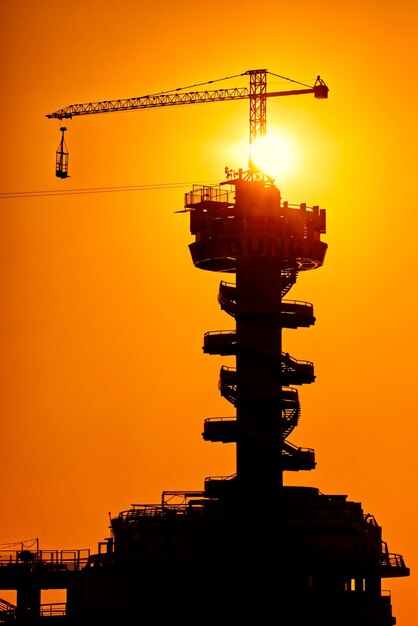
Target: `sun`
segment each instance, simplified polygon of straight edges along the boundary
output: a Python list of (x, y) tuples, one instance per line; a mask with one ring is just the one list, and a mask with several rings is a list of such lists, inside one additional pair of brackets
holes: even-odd
[(275, 179), (291, 178), (295, 173), (297, 169), (297, 145), (294, 139), (285, 132), (273, 129), (264, 136), (251, 145), (251, 156), (253, 164), (264, 173)]

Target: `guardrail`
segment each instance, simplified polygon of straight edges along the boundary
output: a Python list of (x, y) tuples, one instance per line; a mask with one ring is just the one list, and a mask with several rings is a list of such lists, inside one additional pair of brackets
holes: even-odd
[(236, 334), (236, 330), (216, 330), (214, 331), (208, 331), (204, 333), (204, 337), (207, 337), (219, 335), (234, 335)]
[[(14, 615), (16, 610), (16, 606), (9, 602), (0, 598), (0, 616), (1, 614), (5, 614)], [(1, 620), (0, 618), (0, 622), (1, 624)]]
[(42, 604), (40, 607), (40, 617), (45, 617), (66, 616), (66, 603), (50, 603), (48, 604)]
[(217, 202), (230, 204), (232, 207), (234, 204), (234, 190), (223, 187), (215, 186), (207, 186), (193, 185), (192, 191), (185, 194), (185, 207), (192, 207), (195, 205), (199, 205), (205, 202)]
[(77, 571), (85, 567), (90, 554), (90, 549), (64, 550), (27, 550), (0, 550), (0, 567), (8, 567), (12, 566), (19, 567), (25, 567), (31, 570), (42, 568), (59, 571)]
[(394, 553), (384, 553), (381, 558), (382, 565), (384, 565), (395, 568), (400, 568), (405, 569), (405, 565), (404, 560), (402, 555)]
[(153, 517), (160, 516), (164, 513), (161, 504), (133, 504), (131, 509), (126, 510), (119, 513), (118, 518), (119, 520), (128, 521), (140, 518), (141, 517)]
[(232, 421), (236, 421), (236, 416), (224, 416), (220, 417), (215, 417), (205, 418), (204, 422), (206, 423), (213, 422), (221, 422)]

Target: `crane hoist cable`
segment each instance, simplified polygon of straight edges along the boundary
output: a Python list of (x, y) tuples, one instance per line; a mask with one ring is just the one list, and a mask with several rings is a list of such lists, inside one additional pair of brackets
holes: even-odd
[[(50, 119), (66, 120), (78, 116), (123, 111), (128, 111), (169, 106), (249, 99), (250, 104), (249, 163), (249, 176), (254, 179), (262, 178), (263, 174), (258, 170), (253, 161), (252, 154), (252, 147), (256, 141), (266, 135), (266, 100), (270, 97), (309, 94), (313, 94), (315, 98), (322, 99), (327, 98), (329, 89), (319, 75), (312, 86), (269, 72), (265, 69), (247, 70), (247, 71), (235, 76), (190, 86), (139, 97), (69, 105), (45, 116)], [(247, 75), (250, 80), (249, 87), (239, 87), (200, 91), (184, 91), (189, 88)], [(56, 176), (60, 178), (67, 178), (69, 154), (65, 143), (64, 134), (67, 128), (63, 124), (60, 128), (61, 134), (61, 140), (56, 153)], [(288, 90), (267, 92), (267, 74), (299, 84), (304, 88)]]

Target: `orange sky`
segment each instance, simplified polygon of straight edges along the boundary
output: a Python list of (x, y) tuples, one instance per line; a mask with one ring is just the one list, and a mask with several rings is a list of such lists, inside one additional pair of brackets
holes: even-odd
[[(0, 3), (2, 76), (0, 193), (184, 183), (183, 187), (135, 191), (0, 199), (1, 360), (0, 399), (2, 426), (0, 544), (38, 537), (43, 548), (92, 548), (108, 534), (108, 512), (115, 514), (136, 502), (159, 502), (163, 489), (202, 489), (204, 477), (234, 472), (234, 447), (205, 443), (201, 437), (203, 418), (234, 414), (217, 389), (219, 367), (229, 359), (202, 354), (203, 332), (234, 327), (232, 320), (217, 307), (218, 275), (195, 270), (190, 259), (188, 215), (173, 213), (183, 208), (184, 194), (194, 182), (223, 180), (224, 166), (247, 167), (248, 102), (226, 102), (76, 118), (69, 123), (70, 179), (60, 181), (53, 176), (59, 124), (44, 115), (69, 104), (144, 95), (264, 68), (311, 85), (319, 73), (331, 90), (325, 102), (306, 96), (270, 99), (267, 105), (267, 129), (277, 126), (293, 137), (298, 147), (298, 166), (277, 182), (285, 200), (326, 208), (328, 251), (324, 268), (302, 274), (288, 297), (314, 302), (317, 323), (313, 328), (284, 331), (284, 348), (297, 358), (315, 362), (316, 383), (299, 388), (303, 416), (290, 441), (316, 450), (317, 470), (286, 476), (286, 483), (318, 486), (323, 493), (346, 494), (375, 516), (391, 551), (401, 553), (411, 569), (411, 578), (385, 581), (383, 587), (392, 590), (393, 611), (399, 626), (415, 626), (418, 620), (416, 605), (418, 475), (416, 283), (418, 214), (415, 195), (418, 92), (416, 81), (418, 8), (416, 2), (363, 1), (276, 3), (194, 3), (74, 0), (64, 11), (50, 0), (18, 0)], [(248, 86), (247, 76), (224, 86)], [(276, 80), (270, 87), (288, 90), (289, 83)]]

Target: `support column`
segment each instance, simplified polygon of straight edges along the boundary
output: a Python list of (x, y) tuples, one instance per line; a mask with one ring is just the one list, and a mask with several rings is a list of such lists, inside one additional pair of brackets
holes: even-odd
[(280, 323), (281, 283), (280, 263), (276, 258), (242, 256), (237, 260), (236, 277), (236, 328), (238, 349), (236, 358), (237, 372), (237, 418), (239, 437), (237, 444), (237, 476), (241, 489), (261, 493), (274, 499), (278, 494), (282, 484), (281, 437), (281, 370), (282, 328)]
[(28, 577), (24, 584), (20, 585), (17, 589), (16, 614), (18, 623), (25, 623), (32, 624), (40, 615), (41, 593), (41, 589)]

